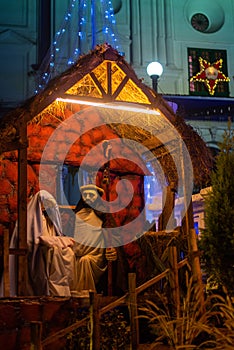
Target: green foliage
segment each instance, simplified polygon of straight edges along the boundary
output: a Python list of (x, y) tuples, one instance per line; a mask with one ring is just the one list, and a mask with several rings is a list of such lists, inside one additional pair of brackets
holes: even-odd
[(217, 328), (215, 330), (217, 340), (216, 343), (216, 349), (219, 350), (231, 350), (233, 349), (234, 339), (234, 305), (231, 297), (230, 297), (227, 293), (225, 298), (220, 297), (218, 302), (216, 304), (216, 308), (218, 308), (223, 321), (223, 326), (221, 329)]
[(178, 350), (199, 349), (204, 349), (229, 350), (233, 349), (234, 339), (234, 306), (232, 300), (226, 293), (224, 297), (215, 294), (208, 296), (202, 309), (200, 302), (200, 297), (201, 289), (193, 284), (193, 279), (191, 278), (188, 285), (186, 295), (182, 299), (180, 307), (180, 312), (175, 316), (170, 305), (160, 293), (157, 294), (158, 302), (146, 301), (145, 306), (141, 308), (141, 312), (145, 314), (140, 317), (148, 320), (151, 330), (155, 337), (147, 349), (153, 349), (160, 348), (160, 344), (168, 345), (170, 349)]
[(213, 171), (211, 179), (212, 189), (205, 199), (205, 228), (202, 233), (200, 244), (200, 247), (203, 252), (202, 257), (205, 271), (210, 275), (213, 275), (216, 280), (227, 288), (230, 294), (234, 294), (234, 177), (233, 173), (234, 167), (234, 133), (229, 123), (228, 128), (223, 137), (223, 141), (220, 146), (221, 150), (217, 158), (216, 165), (216, 169)]
[[(155, 346), (163, 343), (169, 345), (171, 349), (179, 350), (180, 349), (199, 349), (203, 348), (208, 349), (214, 348), (215, 344), (215, 339), (213, 335), (213, 328), (212, 317), (216, 316), (212, 308), (206, 307), (210, 311), (205, 311), (201, 308), (200, 297), (201, 289), (194, 285), (193, 284), (193, 280), (192, 277), (187, 288), (187, 292), (180, 306), (180, 312), (175, 316), (170, 304), (166, 303), (161, 294), (158, 292), (158, 299), (159, 303), (152, 302), (148, 300), (145, 307), (140, 310), (145, 313), (145, 316), (141, 316), (149, 320), (151, 330), (155, 336), (155, 340), (152, 345), (152, 349)], [(210, 299), (206, 299), (205, 306), (210, 305)]]

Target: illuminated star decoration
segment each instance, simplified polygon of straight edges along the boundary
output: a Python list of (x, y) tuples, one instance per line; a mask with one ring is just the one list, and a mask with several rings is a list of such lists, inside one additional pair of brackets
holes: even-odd
[(221, 72), (222, 64), (223, 60), (221, 59), (217, 60), (215, 63), (211, 64), (201, 57), (199, 57), (200, 68), (200, 72), (194, 76), (189, 80), (192, 81), (203, 82), (206, 86), (208, 89), (210, 95), (214, 95), (216, 86), (220, 82), (227, 82), (231, 80)]

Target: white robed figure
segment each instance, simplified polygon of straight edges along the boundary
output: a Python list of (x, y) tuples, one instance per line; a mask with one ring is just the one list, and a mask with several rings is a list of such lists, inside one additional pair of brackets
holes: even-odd
[[(70, 296), (76, 282), (75, 263), (75, 256), (72, 248), (74, 244), (74, 240), (70, 237), (65, 237), (62, 233), (62, 226), (59, 208), (54, 197), (47, 191), (41, 189), (30, 201), (27, 208), (27, 234), (28, 256), (28, 282), (26, 287), (27, 291), (27, 295), (43, 295), (66, 296)], [(10, 255), (10, 282), (11, 286), (10, 290), (11, 296), (16, 295), (16, 274), (15, 257)], [(17, 248), (18, 233), (17, 223), (11, 239), (10, 248)]]

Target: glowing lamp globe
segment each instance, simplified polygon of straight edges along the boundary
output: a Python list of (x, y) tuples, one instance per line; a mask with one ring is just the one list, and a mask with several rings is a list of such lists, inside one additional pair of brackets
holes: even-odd
[(147, 73), (150, 77), (155, 76), (159, 77), (161, 76), (163, 72), (163, 68), (161, 64), (158, 62), (151, 62), (147, 67)]
[(157, 92), (157, 86), (158, 78), (162, 75), (163, 71), (163, 69), (162, 65), (158, 62), (151, 62), (147, 67), (147, 74), (151, 77), (153, 85), (153, 89)]

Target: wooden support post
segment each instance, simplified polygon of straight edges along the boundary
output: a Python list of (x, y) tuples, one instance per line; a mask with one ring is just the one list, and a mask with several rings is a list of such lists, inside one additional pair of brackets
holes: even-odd
[(172, 294), (173, 301), (175, 310), (175, 316), (178, 318), (180, 315), (180, 299), (179, 282), (178, 273), (177, 250), (176, 246), (173, 245), (168, 247), (168, 255), (170, 271), (169, 276), (170, 289)]
[(197, 237), (195, 229), (190, 229), (189, 232), (189, 238), (188, 236), (189, 242), (189, 254), (192, 270), (193, 277), (194, 283), (198, 286), (199, 290), (199, 294), (201, 306), (202, 310), (204, 310), (204, 297), (202, 281), (202, 275), (200, 263), (200, 259), (198, 250), (197, 241)]
[(186, 210), (185, 215), (182, 221), (182, 230), (183, 238), (187, 239), (188, 241), (189, 231), (190, 229), (194, 228), (193, 208), (192, 200), (192, 198)]
[(100, 320), (99, 305), (100, 299), (99, 295), (95, 292), (94, 291), (90, 291), (90, 329), (91, 327), (90, 334), (90, 350), (100, 350)]
[[(112, 148), (112, 146), (110, 145), (108, 140), (104, 140), (102, 145), (103, 147), (104, 156), (107, 160), (107, 163), (104, 170), (103, 175), (103, 179), (102, 181), (104, 185), (105, 183), (106, 189), (106, 201), (109, 202), (110, 200), (110, 181), (111, 183), (110, 174), (110, 163)], [(113, 288), (112, 287), (113, 273), (112, 275), (113, 270), (112, 261), (108, 260), (108, 296), (112, 296)], [(111, 77), (111, 66), (108, 61), (107, 65), (108, 69), (108, 90), (111, 89), (111, 80), (109, 80)], [(112, 237), (110, 232), (109, 230), (108, 242), (108, 246), (112, 248)], [(107, 217), (107, 227), (109, 227), (110, 221), (110, 212), (106, 213)]]
[(31, 333), (31, 339), (30, 350), (42, 350), (41, 338), (42, 334), (42, 323), (40, 322), (34, 321), (30, 323)]
[[(18, 151), (18, 238), (19, 236), (18, 244), (18, 248), (27, 251), (27, 124), (21, 126), (20, 135), (23, 146)], [(23, 254), (18, 256), (18, 282), (17, 280), (18, 288), (18, 295), (26, 295), (27, 277), (28, 268), (27, 265), (27, 254)]]
[(131, 342), (131, 350), (136, 350), (138, 349), (139, 341), (139, 325), (137, 315), (138, 317), (137, 304), (136, 281), (136, 274), (132, 273), (129, 273), (128, 276), (129, 297), (129, 303), (128, 303), (130, 318), (130, 322)]
[(171, 184), (163, 189), (163, 197), (162, 201), (164, 204), (162, 212), (159, 218), (158, 230), (161, 231), (165, 230), (167, 228), (173, 229), (175, 225), (174, 211), (175, 201), (175, 185), (176, 184), (172, 183)]
[(107, 92), (109, 99), (112, 95), (112, 76), (111, 63), (109, 62), (107, 62)]
[(10, 285), (9, 266), (9, 230), (7, 229), (5, 229), (3, 233), (3, 262), (4, 266), (3, 271), (3, 293), (4, 297), (9, 297), (10, 295)]
[(184, 187), (184, 197), (185, 211), (186, 209), (183, 227), (182, 229), (187, 238), (189, 255), (190, 260), (192, 269), (193, 279), (194, 282), (197, 286), (199, 290), (199, 297), (202, 311), (204, 311), (204, 299), (202, 283), (202, 278), (200, 264), (200, 260), (198, 252), (197, 241), (196, 233), (194, 227), (193, 210), (192, 197), (187, 205), (187, 192), (186, 183), (185, 168), (183, 153), (183, 145), (182, 140), (180, 144), (181, 152), (181, 165)]

